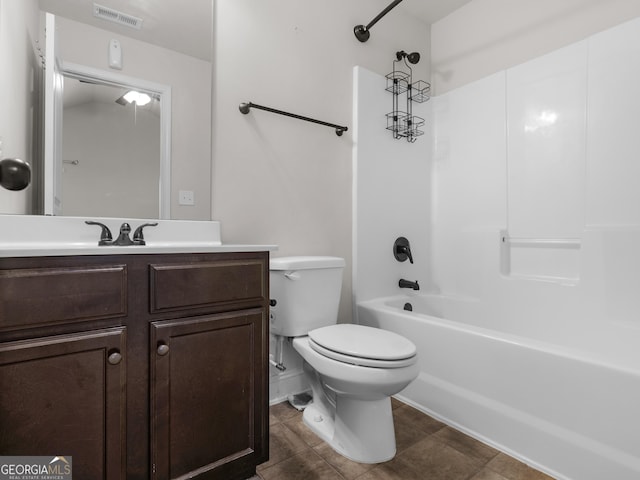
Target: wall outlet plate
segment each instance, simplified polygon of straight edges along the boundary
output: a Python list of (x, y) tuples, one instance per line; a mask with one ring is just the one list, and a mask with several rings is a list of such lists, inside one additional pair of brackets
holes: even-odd
[(179, 197), (178, 201), (179, 205), (195, 205), (194, 191), (179, 190)]

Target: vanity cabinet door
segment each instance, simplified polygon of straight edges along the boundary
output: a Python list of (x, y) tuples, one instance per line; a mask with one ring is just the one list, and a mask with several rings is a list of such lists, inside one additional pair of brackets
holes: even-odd
[(266, 309), (252, 309), (230, 313), (176, 320), (158, 321), (151, 324), (151, 455), (153, 478), (161, 480), (178, 478), (219, 479), (230, 480), (247, 478), (255, 473), (255, 465), (267, 460), (268, 440), (266, 433), (267, 383), (265, 364), (267, 356)]
[(125, 328), (112, 328), (82, 333), (45, 337), (28, 340), (0, 343), (0, 455), (71, 456), (74, 479), (125, 479), (125, 358)]

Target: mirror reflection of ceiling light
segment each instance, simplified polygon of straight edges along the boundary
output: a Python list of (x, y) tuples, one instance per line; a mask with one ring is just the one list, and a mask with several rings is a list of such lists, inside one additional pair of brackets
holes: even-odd
[(146, 105), (151, 101), (151, 97), (148, 94), (139, 92), (132, 90), (128, 91), (123, 97), (128, 103), (134, 103), (138, 106), (142, 106)]

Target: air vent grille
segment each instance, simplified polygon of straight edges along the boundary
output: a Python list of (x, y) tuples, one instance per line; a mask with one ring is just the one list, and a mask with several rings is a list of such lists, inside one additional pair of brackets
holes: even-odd
[(124, 13), (108, 7), (94, 3), (94, 16), (112, 22), (139, 30), (142, 27), (143, 19), (130, 15)]

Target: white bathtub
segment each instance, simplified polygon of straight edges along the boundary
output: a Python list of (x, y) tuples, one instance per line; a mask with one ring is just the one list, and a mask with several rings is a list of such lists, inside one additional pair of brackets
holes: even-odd
[[(358, 322), (396, 332), (412, 340), (417, 345), (421, 374), (398, 397), (441, 420), (559, 479), (582, 480), (640, 480), (640, 345), (625, 345), (625, 339), (619, 339), (620, 349), (615, 348), (615, 341), (603, 338), (601, 348), (594, 348), (596, 335), (578, 335), (553, 338), (529, 338), (488, 328), (491, 322), (484, 319), (482, 324), (458, 321), (467, 317), (473, 320), (474, 302), (431, 295), (414, 295), (377, 299), (358, 304)], [(406, 301), (412, 304), (413, 312), (402, 310)], [(441, 318), (445, 315), (457, 321)]]

